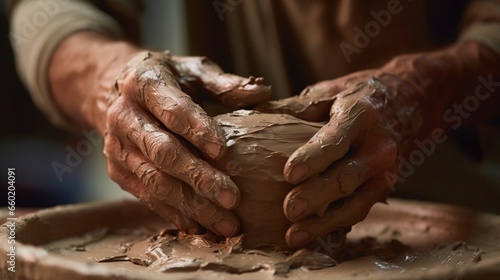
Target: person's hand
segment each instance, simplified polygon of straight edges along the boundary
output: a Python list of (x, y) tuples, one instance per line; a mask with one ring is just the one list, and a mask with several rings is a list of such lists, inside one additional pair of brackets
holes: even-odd
[(420, 53), (398, 56), (379, 69), (362, 71), (333, 80), (321, 82), (304, 90), (299, 96), (260, 105), (259, 110), (288, 113), (310, 121), (322, 121), (327, 122), (310, 141), (293, 153), (285, 165), (284, 174), (287, 181), (298, 186), (289, 192), (284, 202), (284, 211), (287, 218), (294, 222), (286, 234), (286, 241), (291, 247), (296, 248), (330, 232), (349, 227), (364, 219), (371, 208), (376, 202), (385, 200), (392, 187), (400, 178), (398, 168), (405, 157), (410, 157), (416, 149), (421, 149), (415, 140), (445, 141), (447, 132), (461, 127), (498, 119), (500, 95), (494, 93), (500, 85), (500, 56), (487, 46), (475, 41), (461, 41), (446, 48), (427, 53)]
[(109, 175), (125, 190), (132, 193), (161, 215), (170, 220), (174, 220), (180, 228), (195, 229), (191, 219), (219, 235), (228, 236), (237, 233), (239, 223), (235, 215), (228, 210), (237, 206), (239, 199), (239, 190), (230, 177), (199, 158), (197, 149), (212, 159), (221, 157), (225, 148), (225, 137), (215, 121), (180, 88), (178, 82), (190, 91), (200, 89), (230, 107), (237, 108), (257, 104), (268, 99), (270, 91), (269, 87), (263, 86), (260, 79), (240, 77), (224, 73), (217, 65), (205, 58), (199, 57), (178, 57), (165, 52), (141, 52), (131, 59), (123, 72), (119, 76), (109, 100), (109, 106), (106, 113), (105, 146)]
[(96, 128), (104, 138), (104, 152), (110, 177), (124, 189), (134, 195), (156, 212), (182, 229), (193, 232), (199, 230), (199, 224), (219, 235), (228, 236), (235, 234), (239, 228), (239, 222), (234, 214), (228, 210), (237, 206), (240, 198), (239, 189), (229, 177), (200, 158), (220, 158), (225, 150), (225, 137), (215, 121), (191, 98), (190, 93), (200, 100), (209, 98), (231, 108), (251, 106), (267, 100), (270, 95), (270, 87), (263, 85), (262, 79), (252, 77), (246, 78), (224, 73), (216, 64), (203, 57), (186, 57), (174, 56), (167, 52), (155, 52), (143, 51), (126, 42), (112, 40), (100, 34), (89, 32), (80, 32), (69, 37), (62, 43), (53, 56), (49, 74), (53, 95), (59, 107), (73, 122), (81, 126)]
[(284, 174), (288, 182), (297, 185), (286, 197), (284, 203), (284, 211), (287, 218), (294, 223), (287, 232), (286, 239), (289, 246), (296, 248), (306, 244), (319, 236), (324, 236), (330, 232), (349, 227), (364, 219), (368, 212), (375, 203), (386, 199), (397, 173), (397, 158), (403, 143), (415, 135), (421, 124), (421, 115), (412, 101), (403, 97), (412, 95), (407, 91), (415, 90), (413, 86), (381, 70), (370, 70), (352, 74), (338, 79), (321, 82), (304, 90), (299, 96), (277, 101), (272, 101), (257, 108), (264, 111), (288, 113), (307, 120), (327, 122), (310, 141), (294, 152), (285, 165)]

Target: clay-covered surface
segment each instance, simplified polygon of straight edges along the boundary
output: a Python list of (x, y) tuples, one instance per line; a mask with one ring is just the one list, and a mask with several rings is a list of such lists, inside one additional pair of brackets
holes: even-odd
[[(168, 275), (168, 279), (286, 279), (324, 279), (500, 279), (500, 217), (437, 204), (391, 199), (389, 205), (379, 204), (373, 208), (366, 220), (355, 226), (348, 236), (348, 246), (340, 265), (317, 270), (305, 269), (326, 261), (318, 254), (306, 254), (302, 260), (299, 255), (294, 261), (287, 262), (287, 256), (278, 254), (268, 254), (264, 256), (258, 252), (240, 252), (235, 244), (237, 239), (228, 240), (230, 246), (212, 244), (214, 250), (205, 248), (203, 254), (215, 260), (179, 269), (167, 269), (159, 263), (151, 266), (151, 261), (167, 257), (160, 252), (177, 254), (175, 250), (163, 250), (147, 253), (148, 248), (162, 237), (161, 241), (168, 245), (169, 235), (176, 235), (175, 231), (164, 231), (171, 227), (138, 203), (129, 201), (87, 204), (61, 207), (40, 211), (18, 220), (16, 231), (16, 273), (8, 272), (6, 259), (8, 230), (4, 224), (0, 230), (0, 255), (1, 279), (163, 279)], [(221, 253), (229, 254), (227, 261), (230, 265), (213, 265)], [(203, 247), (208, 243), (196, 237), (184, 239), (190, 244)], [(194, 258), (186, 260), (191, 263), (200, 251), (183, 248)], [(244, 263), (243, 270), (233, 269)], [(328, 239), (318, 243), (328, 246)]]

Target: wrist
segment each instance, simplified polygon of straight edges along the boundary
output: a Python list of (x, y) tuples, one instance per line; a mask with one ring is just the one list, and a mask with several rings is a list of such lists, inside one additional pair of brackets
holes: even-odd
[(74, 34), (66, 38), (58, 47), (54, 53), (49, 65), (48, 78), (51, 91), (54, 101), (66, 118), (80, 127), (88, 127), (97, 128), (101, 133), (105, 130), (103, 122), (107, 107), (107, 99), (116, 77), (133, 54), (140, 51), (137, 47), (127, 42), (114, 40), (102, 34), (83, 31)]
[[(425, 133), (437, 127), (445, 129), (450, 129), (451, 124), (445, 120), (442, 114), (457, 104), (463, 103), (468, 96), (474, 95), (480, 82), (480, 77), (486, 78), (493, 75), (493, 81), (498, 81), (500, 57), (487, 47), (478, 42), (471, 41), (457, 43), (447, 48), (433, 52), (399, 56), (380, 69), (380, 80), (392, 80), (392, 86), (397, 88), (397, 99), (402, 103), (408, 106), (414, 104), (424, 115), (421, 133)], [(483, 106), (482, 111), (463, 121), (472, 122), (483, 120), (492, 115), (492, 106)]]

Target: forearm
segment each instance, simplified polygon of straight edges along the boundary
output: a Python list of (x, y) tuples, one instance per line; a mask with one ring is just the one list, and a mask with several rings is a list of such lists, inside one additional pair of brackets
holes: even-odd
[(66, 117), (78, 126), (96, 128), (102, 133), (104, 129), (98, 120), (106, 113), (108, 96), (104, 93), (110, 93), (116, 77), (133, 54), (137, 53), (139, 49), (130, 43), (123, 41), (117, 41), (105, 35), (89, 31), (81, 31), (73, 34), (65, 39), (56, 49), (50, 61), (48, 75), (50, 91), (57, 106)]
[[(77, 32), (92, 31), (117, 39), (126, 37), (121, 25), (126, 26), (134, 20), (118, 16), (119, 11), (111, 10), (107, 13), (97, 8), (100, 4), (95, 0), (96, 7), (90, 1), (81, 0), (77, 1), (30, 1), (12, 0), (9, 8), (10, 28), (10, 40), (15, 54), (17, 70), (20, 78), (28, 90), (35, 104), (50, 120), (54, 125), (71, 130), (75, 127), (55, 103), (54, 97), (50, 90), (48, 75), (49, 64), (56, 50), (62, 42)], [(130, 30), (134, 28), (126, 28), (128, 34)], [(43, 22), (39, 21), (40, 17), (44, 18)], [(40, 15), (37, 20), (36, 15)], [(138, 9), (134, 12), (139, 13)], [(121, 20), (120, 24), (117, 19)]]
[[(464, 124), (476, 123), (491, 119), (499, 116), (500, 92), (500, 58), (494, 51), (479, 43), (470, 41), (457, 43), (445, 49), (429, 53), (400, 56), (396, 58), (382, 68), (381, 73), (389, 83), (399, 83), (396, 81), (406, 81), (397, 86), (401, 98), (399, 102), (408, 107), (414, 106), (423, 116), (423, 121), (420, 133), (430, 132), (437, 127), (445, 129), (455, 129)], [(405, 87), (411, 87), (411, 90), (405, 90)]]

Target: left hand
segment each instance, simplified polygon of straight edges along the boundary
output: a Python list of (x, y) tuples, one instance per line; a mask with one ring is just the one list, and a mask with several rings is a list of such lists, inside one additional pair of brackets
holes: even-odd
[(412, 84), (382, 70), (367, 70), (333, 80), (324, 81), (306, 89), (298, 96), (268, 103), (257, 109), (265, 111), (289, 113), (303, 119), (314, 121), (328, 121), (307, 143), (294, 152), (285, 165), (284, 174), (287, 181), (298, 186), (289, 192), (284, 202), (284, 211), (287, 218), (294, 223), (286, 233), (286, 242), (293, 248), (300, 247), (330, 232), (349, 227), (364, 219), (371, 208), (376, 202), (385, 201), (390, 191), (397, 173), (398, 155), (405, 142), (412, 139), (421, 126), (421, 114), (417, 109), (418, 102), (411, 98), (419, 93)]

